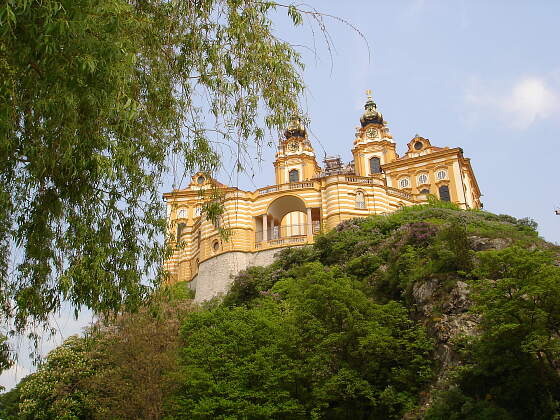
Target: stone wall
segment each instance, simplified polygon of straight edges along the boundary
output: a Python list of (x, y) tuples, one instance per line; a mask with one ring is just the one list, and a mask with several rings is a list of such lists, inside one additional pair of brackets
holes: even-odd
[(216, 256), (200, 263), (198, 273), (191, 282), (191, 286), (195, 291), (195, 302), (201, 302), (226, 293), (229, 287), (232, 282), (232, 278), (244, 269), (250, 266), (265, 266), (270, 264), (275, 260), (275, 255), (284, 248), (275, 248), (277, 249), (266, 250), (255, 252), (227, 252)]

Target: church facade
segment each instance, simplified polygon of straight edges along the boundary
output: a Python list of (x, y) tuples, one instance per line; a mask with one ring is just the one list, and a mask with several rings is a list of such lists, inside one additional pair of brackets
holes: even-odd
[[(476, 209), (481, 207), (480, 192), (469, 158), (464, 158), (462, 148), (433, 147), (428, 139), (416, 135), (407, 145), (408, 151), (402, 156), (397, 155), (395, 142), (381, 114), (369, 95), (352, 147), (353, 161), (344, 165), (338, 157), (326, 158), (320, 166), (301, 119), (294, 116), (279, 144), (274, 163), (276, 183), (253, 191), (245, 191), (221, 184), (202, 173), (196, 174), (187, 188), (164, 194), (167, 205), (168, 223), (174, 243), (174, 252), (165, 266), (174, 281), (189, 281), (198, 302), (226, 292), (231, 282), (231, 277), (250, 265), (263, 265), (271, 263), (279, 249), (312, 243), (319, 232), (330, 230), (344, 220), (375, 214), (386, 214), (405, 206), (426, 203), (429, 195), (455, 203), (462, 209)], [(223, 212), (218, 220), (210, 220), (201, 213), (209, 191), (220, 191)], [(219, 226), (228, 231), (227, 240), (220, 232)]]

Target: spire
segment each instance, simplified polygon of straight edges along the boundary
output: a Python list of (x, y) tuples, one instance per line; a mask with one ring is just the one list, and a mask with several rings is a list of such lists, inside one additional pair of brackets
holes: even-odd
[(376, 105), (372, 98), (371, 94), (371, 90), (367, 89), (366, 93), (368, 97), (367, 101), (364, 107), (365, 111), (360, 120), (362, 128), (372, 123), (383, 124), (383, 117), (381, 113), (377, 111)]
[(292, 137), (299, 137), (306, 138), (307, 134), (305, 126), (302, 119), (298, 113), (294, 113), (291, 118), (290, 122), (287, 128), (284, 133), (287, 140)]

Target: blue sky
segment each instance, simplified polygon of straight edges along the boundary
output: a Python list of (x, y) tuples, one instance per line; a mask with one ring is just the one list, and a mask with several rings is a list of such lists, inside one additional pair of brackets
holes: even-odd
[[(530, 216), (538, 222), (540, 234), (550, 241), (560, 243), (560, 216), (554, 215), (554, 208), (560, 205), (558, 149), (560, 145), (560, 60), (558, 41), (560, 37), (560, 2), (552, 0), (528, 1), (425, 0), (343, 1), (307, 0), (307, 4), (323, 12), (346, 19), (361, 31), (370, 48), (357, 33), (344, 24), (327, 19), (328, 30), (334, 42), (333, 62), (319, 36), (316, 40), (318, 57), (302, 49), (307, 66), (304, 75), (308, 90), (305, 106), (310, 120), (311, 140), (319, 157), (325, 152), (350, 160), (354, 131), (363, 110), (366, 89), (372, 89), (374, 99), (387, 121), (402, 155), (406, 143), (417, 133), (430, 139), (434, 146), (463, 147), (466, 156), (470, 157), (481, 189), (486, 210), (521, 217)], [(240, 177), (238, 183), (241, 188), (253, 189), (274, 183), (273, 162), (274, 148), (264, 150), (262, 165), (255, 167), (253, 177)], [(77, 322), (68, 310), (53, 321), (60, 332), (52, 341), (43, 343), (43, 351), (47, 352), (65, 337), (78, 331), (92, 319), (86, 311)], [(278, 32), (283, 39), (313, 47), (313, 38), (308, 27), (293, 29), (283, 16), (276, 20)], [(10, 387), (29, 371), (29, 363), (24, 362), (0, 377), (0, 384)], [(23, 341), (19, 348), (21, 355), (28, 351)], [(236, 183), (224, 176), (226, 183)], [(226, 159), (226, 170), (231, 163)]]
[[(463, 147), (466, 156), (470, 158), (483, 195), (482, 200), (486, 210), (521, 217), (529, 216), (539, 222), (539, 231), (547, 240), (560, 243), (560, 217), (553, 213), (560, 204), (558, 149), (560, 142), (560, 58), (558, 42), (560, 38), (560, 1), (451, 1), (447, 0), (375, 1), (323, 1), (306, 2), (320, 11), (346, 19), (359, 29), (369, 45), (353, 30), (333, 19), (326, 20), (335, 47), (332, 63), (320, 36), (315, 36), (319, 60), (305, 49), (301, 50), (307, 64), (304, 75), (308, 90), (306, 106), (310, 121), (311, 139), (317, 153), (322, 158), (324, 148), (328, 154), (338, 154), (346, 161), (350, 161), (354, 130), (362, 113), (366, 89), (372, 89), (374, 99), (387, 121), (402, 155), (408, 141), (417, 133), (430, 139), (434, 146)], [(274, 150), (265, 150), (263, 163), (254, 169), (255, 178), (241, 177), (238, 186), (251, 189), (274, 183), (272, 163)], [(313, 47), (313, 39), (308, 28), (292, 29), (286, 19), (279, 19), (278, 30), (283, 39)]]

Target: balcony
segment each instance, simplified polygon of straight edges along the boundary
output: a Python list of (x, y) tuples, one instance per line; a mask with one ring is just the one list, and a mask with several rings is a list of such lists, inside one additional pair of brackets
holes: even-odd
[(255, 249), (264, 249), (287, 246), (302, 245), (310, 242), (314, 236), (320, 232), (320, 221), (313, 221), (311, 227), (311, 238), (308, 235), (309, 224), (296, 224), (281, 226), (276, 226), (269, 229), (267, 234), (268, 240), (263, 240), (263, 232), (262, 230), (255, 232)]

